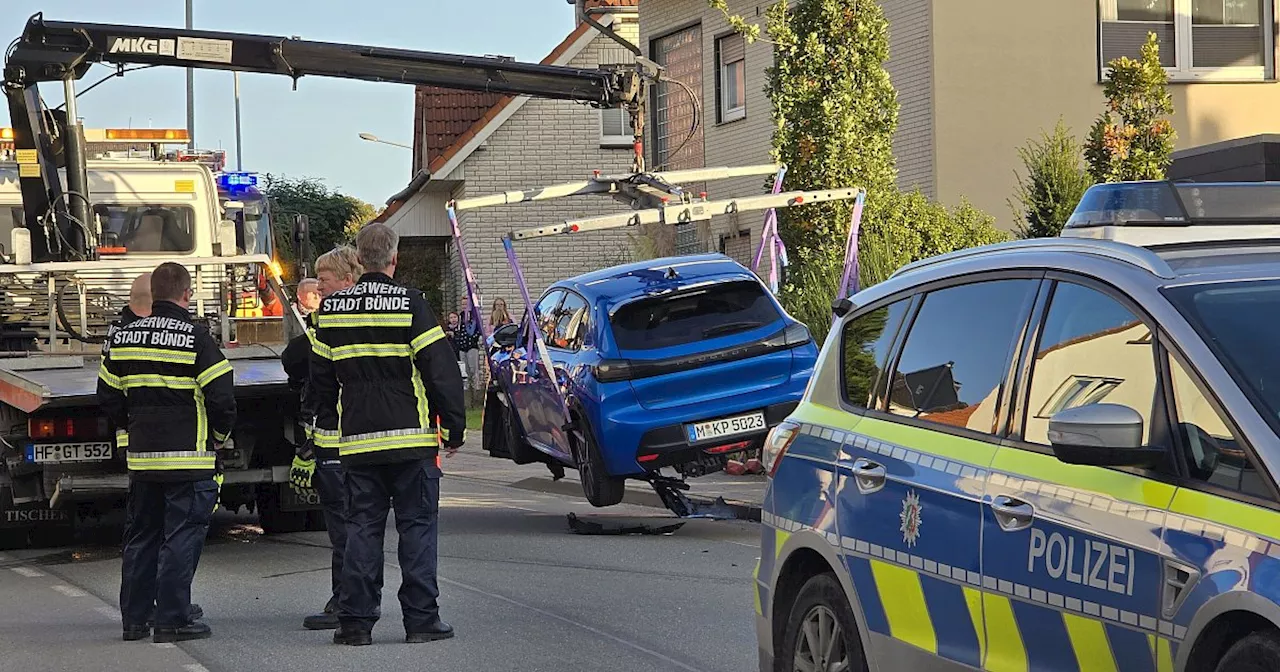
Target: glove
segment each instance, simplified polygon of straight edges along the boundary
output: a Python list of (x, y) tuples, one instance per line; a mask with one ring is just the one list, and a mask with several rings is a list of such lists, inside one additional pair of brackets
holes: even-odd
[(312, 488), (312, 479), (316, 466), (314, 458), (310, 459), (305, 459), (299, 456), (294, 457), (290, 473), (290, 482), (291, 486), (296, 492), (300, 490), (306, 490)]
[(213, 512), (217, 511), (219, 507), (220, 493), (224, 480), (224, 474), (220, 471), (214, 475), (213, 479), (217, 485), (217, 489), (215, 495), (215, 501), (214, 503)]

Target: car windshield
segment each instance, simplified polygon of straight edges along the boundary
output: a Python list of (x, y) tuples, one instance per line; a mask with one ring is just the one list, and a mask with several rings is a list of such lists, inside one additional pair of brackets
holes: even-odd
[(1273, 421), (1280, 421), (1280, 361), (1275, 346), (1280, 330), (1280, 280), (1268, 280), (1185, 286), (1168, 289), (1165, 293), (1201, 334), (1238, 381), (1251, 392), (1260, 412)]
[(620, 350), (649, 350), (681, 345), (750, 330), (775, 322), (780, 318), (778, 310), (757, 281), (727, 281), (677, 292), (666, 296), (645, 298), (625, 304), (616, 311), (611, 319), (613, 334)]

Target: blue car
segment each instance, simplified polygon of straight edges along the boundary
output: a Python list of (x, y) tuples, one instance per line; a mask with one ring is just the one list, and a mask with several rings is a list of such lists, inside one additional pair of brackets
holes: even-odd
[(682, 480), (721, 470), (728, 459), (757, 453), (769, 429), (787, 417), (800, 401), (819, 353), (806, 327), (789, 316), (752, 271), (721, 254), (711, 254), (658, 259), (604, 269), (555, 283), (538, 299), (533, 312), (544, 344), (529, 356), (529, 320), (497, 329), (488, 352), (499, 373), (488, 389), (483, 440), (489, 453), (523, 463), (543, 462), (558, 476), (565, 466), (578, 470), (586, 499), (599, 508), (620, 503), (627, 478), (656, 481), (662, 468), (672, 468)]

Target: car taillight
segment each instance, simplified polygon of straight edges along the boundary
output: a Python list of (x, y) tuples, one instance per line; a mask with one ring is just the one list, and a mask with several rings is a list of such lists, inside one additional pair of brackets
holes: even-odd
[(789, 421), (785, 421), (771, 429), (764, 443), (762, 451), (762, 465), (767, 474), (772, 477), (786, 451), (799, 432), (799, 424)]
[(592, 368), (593, 374), (599, 382), (617, 382), (631, 379), (633, 376), (633, 370), (631, 362), (627, 360), (602, 360)]
[(805, 344), (812, 340), (811, 334), (806, 326), (802, 323), (794, 323), (785, 328), (782, 332), (778, 332), (763, 341), (764, 345), (777, 348), (790, 348)]
[(107, 435), (107, 424), (105, 418), (97, 417), (73, 417), (53, 418), (28, 418), (28, 435), (30, 439), (55, 440), (86, 438), (99, 438)]

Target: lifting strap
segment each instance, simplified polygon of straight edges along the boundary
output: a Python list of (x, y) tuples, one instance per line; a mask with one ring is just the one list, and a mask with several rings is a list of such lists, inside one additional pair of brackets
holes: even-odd
[[(860, 190), (856, 198), (852, 211), (851, 220), (846, 247), (846, 251), (842, 277), (836, 299), (846, 298), (859, 291), (859, 268), (858, 259), (860, 224), (864, 207), (866, 194), (865, 190)], [(836, 319), (833, 314), (833, 326)]]
[[(471, 312), (480, 332), (482, 342), (486, 345), (490, 336), (489, 327), (482, 317), (482, 300), (478, 284), (468, 259), (461, 234), (454, 204), (451, 200), (447, 207), (447, 212), (453, 239), (458, 251), (460, 264), (464, 277)], [(491, 375), (496, 375), (496, 370), (486, 353), (480, 357), (488, 363)], [(483, 349), (487, 352), (487, 347)]]
[[(769, 250), (770, 264), (769, 283), (772, 291), (776, 296), (779, 292), (780, 268), (788, 265), (786, 249), (777, 229), (777, 218), (776, 209), (770, 207), (766, 214), (760, 242), (754, 256), (752, 271), (759, 275), (759, 269), (766, 246)], [(787, 169), (785, 165), (779, 167), (772, 189), (774, 195), (781, 193), (783, 181)]]
[(504, 249), (515, 280), (525, 306), (525, 318), (529, 324), (526, 354), (528, 365), (536, 370), (538, 363), (544, 367), (555, 392), (565, 423), (572, 422), (567, 403), (553, 364), (544, 346), (545, 344), (523, 274), (509, 237), (502, 238)]

